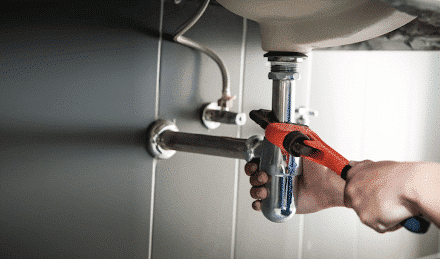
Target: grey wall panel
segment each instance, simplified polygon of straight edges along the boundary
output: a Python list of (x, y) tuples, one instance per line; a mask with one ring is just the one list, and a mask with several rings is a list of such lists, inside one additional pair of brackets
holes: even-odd
[(101, 25), (82, 22), (59, 24), (35, 24), (16, 28), (4, 26), (1, 31), (0, 82), (0, 180), (0, 195), (3, 203), (0, 209), (0, 252), (2, 258), (137, 258), (148, 257), (151, 187), (152, 158), (146, 153), (144, 135), (146, 128), (154, 119), (158, 40), (129, 29), (111, 28)]
[(129, 30), (100, 28), (92, 24), (80, 25), (64, 24), (60, 25), (39, 26), (35, 28), (5, 29), (2, 33), (2, 62), (1, 85), (4, 92), (1, 96), (3, 125), (9, 127), (34, 128), (43, 130), (69, 128), (124, 126), (131, 121), (143, 126), (145, 120), (150, 119), (145, 111), (154, 109), (154, 103), (146, 102), (145, 95), (154, 99), (157, 52), (157, 40)]
[(96, 144), (92, 145), (45, 141), (47, 143), (20, 145), (1, 152), (2, 173), (1, 194), (3, 202), (1, 213), (2, 258), (96, 258), (115, 258), (128, 257), (135, 258), (140, 253), (145, 255), (148, 248), (148, 237), (149, 207), (148, 191), (150, 187), (151, 162), (145, 159), (144, 149), (139, 147), (103, 145)]
[[(230, 258), (233, 227), (233, 215), (235, 176), (236, 171), (234, 159), (182, 153), (178, 153), (168, 160), (158, 162), (156, 180), (153, 238), (153, 258)], [(236, 126), (222, 125), (217, 130), (206, 130), (197, 116), (197, 111), (204, 103), (217, 101), (221, 96), (221, 76), (219, 68), (209, 57), (194, 50), (176, 43), (164, 42), (161, 63), (160, 101), (159, 117), (175, 121), (181, 131), (193, 133), (235, 137), (237, 133)], [(198, 23), (185, 34), (185, 36), (209, 47), (224, 61), (231, 75), (232, 94), (239, 95), (240, 55), (243, 23), (241, 18), (217, 6), (209, 6), (206, 12)], [(238, 105), (236, 100), (233, 111), (237, 111)], [(172, 18), (165, 16), (165, 21)]]

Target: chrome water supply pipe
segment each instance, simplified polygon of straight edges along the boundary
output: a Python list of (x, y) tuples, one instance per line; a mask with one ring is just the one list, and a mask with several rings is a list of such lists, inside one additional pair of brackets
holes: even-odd
[[(265, 217), (274, 222), (283, 222), (292, 218), (296, 211), (295, 201), (297, 176), (301, 174), (302, 170), (302, 158), (298, 157), (294, 157), (288, 154), (283, 154), (279, 148), (271, 143), (267, 139), (263, 139), (260, 158), (260, 169), (271, 176), (271, 181), (264, 185), (268, 192), (267, 198), (262, 200), (262, 204), (261, 208)], [(294, 123), (295, 104), (295, 81), (299, 79), (299, 74), (297, 70), (297, 65), (307, 56), (301, 53), (281, 52), (270, 52), (265, 55), (271, 64), (271, 71), (269, 74), (269, 79), (273, 80), (272, 89), (272, 110), (275, 115), (278, 122), (290, 122)]]

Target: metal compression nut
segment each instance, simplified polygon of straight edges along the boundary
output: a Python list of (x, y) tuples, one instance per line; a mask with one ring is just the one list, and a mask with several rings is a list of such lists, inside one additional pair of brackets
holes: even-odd
[(300, 74), (295, 72), (271, 72), (268, 74), (268, 78), (272, 80), (299, 80), (300, 78)]

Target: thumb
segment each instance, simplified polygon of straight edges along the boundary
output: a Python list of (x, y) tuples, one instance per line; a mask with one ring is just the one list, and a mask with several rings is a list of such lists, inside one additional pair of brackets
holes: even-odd
[(358, 161), (350, 160), (352, 161), (349, 161), (348, 165), (352, 166), (352, 167), (362, 162)]

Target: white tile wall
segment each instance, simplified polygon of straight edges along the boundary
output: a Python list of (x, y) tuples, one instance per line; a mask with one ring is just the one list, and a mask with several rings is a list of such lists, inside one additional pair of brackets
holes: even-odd
[[(438, 72), (438, 52), (338, 52), (316, 51), (313, 55), (311, 106), (319, 110), (320, 116), (312, 120), (310, 126), (329, 144), (350, 160), (361, 160), (366, 159), (379, 160), (416, 161), (425, 160), (438, 162), (434, 155), (439, 153), (435, 148), (428, 148), (433, 153), (425, 156), (429, 139), (436, 141), (426, 131), (436, 132), (435, 126), (439, 120), (438, 114), (434, 115), (431, 111), (438, 109), (430, 100), (435, 99), (440, 85), (440, 78)], [(405, 230), (380, 235), (362, 224), (354, 213), (344, 212), (339, 218), (339, 228), (345, 228), (349, 222), (349, 229), (358, 229), (354, 237), (347, 232), (344, 244), (354, 248), (357, 258), (416, 258), (437, 252), (438, 231), (434, 225), (426, 235), (414, 235)], [(307, 235), (316, 236), (325, 232), (329, 232), (328, 247), (336, 247), (341, 244), (331, 228), (323, 227), (316, 231), (305, 231), (304, 241), (307, 242)], [(306, 229), (308, 224), (313, 225), (318, 215), (306, 216)], [(310, 253), (306, 258), (316, 258), (321, 249)], [(333, 218), (330, 212), (324, 211), (320, 217)], [(330, 225), (337, 226), (337, 222), (333, 221)], [(348, 259), (353, 257), (345, 253)]]

